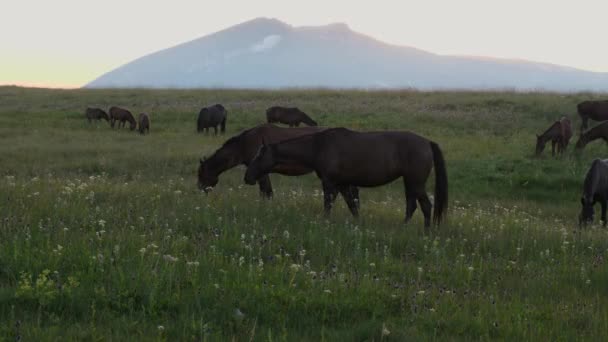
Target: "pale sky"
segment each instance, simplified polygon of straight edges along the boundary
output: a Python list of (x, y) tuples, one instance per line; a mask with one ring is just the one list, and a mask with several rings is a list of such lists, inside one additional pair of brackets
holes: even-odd
[(217, 0), (213, 1), (179, 0), (106, 0), (100, 1), (78, 0), (3, 0), (0, 15), (0, 84), (13, 84), (58, 87), (79, 87), (108, 71), (143, 55), (200, 37), (257, 17), (275, 18), (295, 26), (323, 25), (335, 22), (344, 22), (354, 30), (393, 44), (410, 46), (440, 54), (482, 56), (523, 59), (565, 65), (587, 70), (608, 72), (608, 0), (394, 0), (361, 1), (357, 0)]

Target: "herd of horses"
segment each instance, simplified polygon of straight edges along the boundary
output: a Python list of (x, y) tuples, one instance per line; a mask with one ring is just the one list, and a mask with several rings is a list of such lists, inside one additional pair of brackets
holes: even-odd
[(85, 111), (85, 116), (89, 122), (104, 120), (108, 121), (113, 129), (118, 121), (118, 128), (124, 127), (128, 121), (130, 130), (133, 131), (139, 126), (138, 131), (142, 134), (149, 133), (150, 127), (150, 119), (148, 113), (140, 113), (137, 122), (130, 111), (120, 107), (112, 106), (109, 110), (109, 114), (99, 108), (94, 108), (88, 107)]
[[(444, 157), (438, 144), (414, 133), (401, 131), (356, 132), (343, 128), (319, 127), (316, 121), (298, 108), (273, 106), (266, 110), (267, 123), (258, 125), (230, 138), (208, 158), (201, 159), (198, 171), (198, 188), (206, 193), (217, 184), (222, 173), (239, 165), (247, 165), (247, 170), (244, 177), (245, 183), (252, 185), (257, 183), (262, 197), (271, 198), (273, 193), (269, 174), (274, 173), (290, 176), (298, 176), (314, 172), (322, 183), (325, 214), (329, 215), (332, 205), (338, 194), (342, 195), (352, 215), (357, 217), (359, 212), (359, 187), (375, 187), (389, 183), (400, 177), (403, 181), (406, 201), (405, 222), (410, 221), (419, 203), (424, 216), (424, 225), (428, 228), (431, 224), (432, 205), (424, 187), (432, 169), (435, 169), (435, 184), (433, 222), (439, 224), (445, 215), (448, 201), (448, 180)], [(226, 111), (222, 105), (214, 105), (213, 120), (206, 125), (220, 124), (224, 133), (226, 121)], [(287, 124), (289, 128), (277, 126), (273, 123)], [(201, 120), (200, 114), (197, 126), (200, 132)], [(299, 127), (302, 122), (308, 126)]]
[[(261, 195), (266, 198), (272, 198), (273, 192), (269, 174), (274, 173), (290, 176), (299, 176), (314, 172), (320, 180), (323, 190), (324, 211), (327, 216), (338, 194), (342, 195), (352, 215), (357, 218), (359, 211), (359, 187), (379, 187), (402, 177), (405, 194), (405, 223), (409, 221), (419, 205), (423, 214), (425, 228), (429, 228), (432, 222), (437, 225), (445, 218), (448, 204), (448, 176), (442, 151), (437, 143), (409, 131), (383, 131), (359, 132), (340, 127), (320, 127), (316, 121), (296, 107), (273, 106), (266, 110), (266, 123), (246, 130), (230, 138), (208, 158), (201, 159), (198, 171), (198, 188), (206, 193), (216, 186), (222, 173), (239, 165), (245, 165), (247, 169), (244, 176), (244, 183), (251, 185), (258, 184)], [(608, 190), (608, 160), (595, 159), (585, 177), (581, 201), (582, 209), (579, 215), (579, 225), (587, 224), (593, 221), (595, 204), (599, 202), (601, 206), (601, 220), (604, 226), (607, 222)], [(575, 149), (582, 149), (590, 142), (600, 138), (608, 142), (608, 101), (583, 101), (576, 106), (581, 120), (580, 134)], [(553, 155), (564, 153), (573, 134), (571, 121), (563, 116), (537, 137), (535, 154), (540, 155), (550, 140)], [(129, 110), (111, 106), (109, 114), (98, 108), (87, 108), (86, 117), (89, 121), (105, 119), (114, 127), (117, 121), (123, 128), (128, 121), (132, 131), (139, 124), (139, 133), (149, 132), (150, 120), (147, 114), (141, 113), (137, 123)], [(225, 134), (228, 112), (222, 104), (201, 108), (196, 123), (197, 131), (208, 133), (210, 128)], [(435, 188), (432, 203), (426, 192), (426, 182), (434, 168)], [(588, 130), (590, 120), (603, 122)], [(289, 128), (276, 126), (275, 123), (286, 124)], [(302, 122), (308, 126), (299, 127)]]
[[(604, 227), (607, 223), (608, 185), (608, 160), (595, 159), (587, 173), (583, 185), (583, 193), (581, 199), (581, 204), (582, 208), (579, 217), (579, 225), (585, 225), (593, 222), (594, 216), (594, 205), (600, 202), (601, 210), (601, 220)], [(577, 111), (581, 121), (579, 138), (575, 146), (576, 150), (581, 150), (590, 142), (598, 139), (602, 139), (608, 143), (608, 101), (586, 101), (582, 102), (577, 105)], [(555, 155), (556, 149), (558, 154), (564, 153), (572, 135), (572, 128), (570, 119), (563, 117), (554, 123), (541, 135), (537, 135), (536, 150), (536, 156), (540, 155), (548, 141), (552, 141), (552, 154)], [(589, 120), (602, 122), (595, 127), (588, 129)]]

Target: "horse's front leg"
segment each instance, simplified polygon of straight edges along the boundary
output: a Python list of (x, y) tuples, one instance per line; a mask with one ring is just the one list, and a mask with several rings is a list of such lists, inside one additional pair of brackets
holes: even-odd
[(270, 179), (268, 174), (265, 175), (258, 180), (258, 182), (260, 193), (264, 198), (268, 199), (272, 198), (273, 194), (273, 191)]
[(602, 224), (605, 228), (606, 227), (607, 221), (606, 215), (607, 209), (607, 203), (606, 199), (602, 199), (600, 202), (601, 206), (601, 218)]
[(552, 156), (555, 156), (556, 142), (555, 140), (552, 140)]

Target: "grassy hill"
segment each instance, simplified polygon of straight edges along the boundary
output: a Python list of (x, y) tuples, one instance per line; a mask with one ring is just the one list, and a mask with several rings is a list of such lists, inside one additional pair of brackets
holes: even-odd
[[(597, 226), (578, 231), (577, 220), (583, 177), (592, 160), (606, 156), (605, 144), (591, 143), (581, 154), (574, 154), (572, 144), (565, 156), (533, 158), (535, 136), (564, 114), (578, 127), (575, 104), (598, 95), (585, 94), (421, 92), (405, 91), (383, 92), (314, 90), (257, 91), (237, 90), (53, 90), (0, 87), (0, 323), (0, 340), (21, 337), (27, 340), (138, 339), (180, 340), (223, 339), (291, 340), (434, 339), (606, 339), (608, 320), (607, 230)], [(414, 131), (439, 143), (447, 158), (450, 204), (447, 224), (426, 234), (419, 211), (410, 225), (402, 225), (405, 205), (401, 180), (380, 188), (361, 189), (361, 218), (354, 221), (340, 198), (328, 221), (323, 217), (320, 181), (313, 175), (294, 178), (273, 175), (274, 200), (261, 200), (257, 188), (243, 184), (244, 167), (223, 174), (216, 189), (206, 197), (195, 188), (198, 159), (213, 152), (228, 137), (265, 120), (264, 110), (272, 105), (297, 105), (325, 126), (343, 126), (360, 130), (397, 129)], [(145, 137), (125, 129), (113, 130), (104, 122), (89, 125), (83, 115), (87, 105), (109, 108), (112, 104), (151, 114), (151, 134)], [(195, 121), (200, 106), (222, 102), (229, 111), (227, 135), (215, 137), (196, 134)]]

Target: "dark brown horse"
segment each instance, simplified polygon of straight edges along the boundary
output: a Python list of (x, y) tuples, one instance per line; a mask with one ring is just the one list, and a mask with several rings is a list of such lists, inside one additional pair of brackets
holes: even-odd
[[(247, 130), (229, 139), (212, 155), (207, 159), (201, 160), (198, 173), (198, 185), (200, 189), (205, 191), (214, 186), (218, 183), (218, 178), (220, 174), (238, 165), (248, 165), (256, 154), (263, 141), (267, 141), (273, 143), (288, 139), (318, 132), (326, 128), (308, 127), (291, 129), (279, 127), (269, 124), (263, 124)], [(312, 170), (293, 163), (284, 164), (280, 164), (273, 168), (271, 172), (292, 176), (296, 176), (310, 173)], [(272, 197), (272, 188), (268, 174), (258, 180), (260, 190), (263, 195), (267, 197)]]
[(148, 133), (149, 135), (150, 127), (150, 121), (149, 117), (147, 113), (140, 113), (138, 120), (139, 128), (139, 133), (143, 135), (144, 134)]
[(226, 109), (220, 104), (216, 104), (212, 106), (205, 107), (200, 110), (199, 115), (197, 121), (197, 131), (201, 133), (204, 129), (207, 134), (212, 126), (217, 136), (217, 126), (220, 126), (221, 134), (225, 132), (227, 117), (228, 113)]
[(89, 124), (93, 120), (99, 120), (104, 119), (107, 121), (111, 120), (110, 119), (107, 113), (101, 109), (99, 108), (92, 108), (88, 107), (85, 112), (85, 115), (88, 120)]
[(541, 135), (537, 135), (536, 150), (536, 155), (539, 156), (544, 149), (547, 142), (551, 140), (552, 146), (552, 154), (554, 157), (556, 150), (557, 145), (557, 153), (559, 154), (563, 153), (566, 149), (572, 136), (572, 131), (570, 119), (563, 117), (558, 121), (553, 124)]
[(131, 131), (135, 130), (137, 124), (135, 119), (131, 112), (125, 109), (118, 107), (112, 106), (109, 111), (111, 123), (111, 127), (114, 128), (117, 120), (119, 123), (118, 127), (124, 127), (127, 120), (130, 124), (130, 129)]
[(286, 107), (274, 106), (266, 109), (267, 122), (270, 123), (277, 123), (275, 122), (286, 124), (290, 127), (294, 126), (298, 127), (302, 122), (310, 126), (318, 126), (317, 122), (312, 119), (305, 113), (296, 107)]
[(386, 184), (398, 178), (403, 178), (406, 198), (406, 211), (405, 222), (409, 221), (417, 207), (416, 200), (418, 200), (424, 215), (425, 228), (430, 226), (432, 206), (425, 189), (425, 184), (434, 165), (435, 171), (435, 198), (434, 222), (439, 224), (447, 207), (448, 191), (448, 179), (443, 155), (438, 145), (434, 142), (410, 132), (390, 131), (361, 133), (342, 128), (336, 128), (268, 145), (264, 144), (248, 167), (245, 176), (245, 182), (251, 184), (278, 165), (285, 163), (297, 163), (313, 170), (321, 180), (324, 192), (324, 205), (326, 214), (330, 213), (333, 193), (340, 191), (352, 212), (356, 202), (349, 193), (349, 187), (374, 187)]
[(594, 204), (599, 202), (601, 206), (601, 221), (605, 227), (607, 221), (606, 216), (608, 196), (608, 160), (595, 159), (592, 164), (586, 175), (583, 187), (583, 193), (581, 200), (582, 209), (579, 215), (579, 225), (587, 224), (592, 222), (594, 217)]
[(598, 139), (602, 139), (608, 143), (608, 121), (600, 124), (592, 128), (585, 132), (580, 135), (575, 147), (579, 150), (583, 148), (590, 142)]
[(585, 101), (577, 104), (577, 109), (578, 113), (581, 118), (582, 122), (581, 127), (581, 132), (587, 129), (589, 119), (596, 121), (603, 121), (608, 120), (608, 101)]

